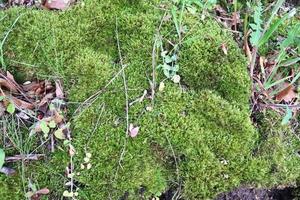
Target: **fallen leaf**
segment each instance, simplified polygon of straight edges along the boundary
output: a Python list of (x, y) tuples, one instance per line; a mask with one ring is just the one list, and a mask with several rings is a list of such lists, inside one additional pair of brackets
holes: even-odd
[(159, 87), (159, 91), (162, 92), (164, 90), (165, 86), (164, 82), (160, 82)]
[(293, 85), (289, 84), (286, 88), (280, 91), (276, 96), (276, 100), (280, 102), (280, 101), (284, 100), (285, 102), (289, 102), (293, 99), (297, 97), (297, 95), (294, 91), (294, 89), (295, 89)]
[(129, 129), (129, 133), (130, 137), (134, 138), (135, 137), (136, 137), (139, 131), (139, 127), (137, 126), (138, 127), (133, 127), (133, 124), (130, 124)]
[(0, 172), (6, 174), (4, 175), (10, 176), (14, 175), (16, 172), (14, 169), (7, 167), (2, 167), (1, 169), (0, 167)]
[(54, 133), (55, 137), (62, 140), (66, 139), (66, 138), (62, 130), (63, 129), (57, 129)]
[(3, 86), (11, 91), (16, 93), (18, 91), (16, 86), (7, 80), (3, 78), (0, 78), (0, 86)]
[(13, 114), (15, 111), (15, 107), (14, 103), (9, 103), (6, 110), (8, 113)]
[(47, 188), (43, 188), (35, 192), (37, 194), (43, 194), (44, 195), (49, 194), (50, 190)]
[(21, 86), (24, 91), (27, 92), (31, 91), (35, 93), (35, 91), (39, 88), (41, 88), (44, 83), (45, 82), (39, 82), (41, 83), (35, 82), (25, 82), (25, 84), (24, 82), (22, 86)]
[(6, 74), (7, 78), (8, 78), (13, 81), (15, 81), (13, 76), (8, 70), (7, 72), (7, 76)]
[(12, 100), (13, 102), (18, 108), (23, 109), (27, 109), (32, 110), (35, 106), (32, 104), (25, 101), (19, 99), (15, 97), (12, 97)]
[(228, 55), (228, 52), (227, 47), (225, 43), (222, 43), (221, 47), (223, 52), (224, 52), (225, 55)]
[(42, 131), (44, 134), (48, 134), (50, 130), (46, 122), (45, 121), (41, 121), (40, 123), (40, 127)]
[(54, 98), (54, 93), (49, 93), (45, 95), (42, 99), (38, 106), (40, 107), (46, 104), (48, 105), (50, 101), (50, 100)]
[[(26, 113), (22, 112), (18, 113), (17, 112), (17, 116), (22, 119), (27, 120), (31, 119), (30, 118)], [(1, 113), (0, 115), (1, 117)]]
[(46, 0), (44, 6), (49, 9), (65, 10), (66, 9), (70, 6), (71, 1), (69, 0)]
[(64, 98), (64, 95), (60, 81), (55, 81), (56, 91), (55, 91), (57, 99), (58, 98)]
[(73, 192), (70, 192), (66, 190), (66, 191), (63, 192), (63, 196), (66, 197), (73, 197)]
[(48, 125), (49, 125), (50, 128), (55, 128), (56, 126), (56, 125), (55, 121), (51, 120)]

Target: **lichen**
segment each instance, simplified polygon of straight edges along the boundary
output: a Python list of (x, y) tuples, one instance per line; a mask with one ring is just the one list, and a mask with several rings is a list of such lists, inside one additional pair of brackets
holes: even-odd
[[(73, 142), (77, 153), (75, 157), (75, 171), (81, 174), (74, 177), (79, 188), (79, 199), (117, 199), (128, 196), (128, 199), (146, 198), (159, 195), (169, 188), (181, 186), (183, 196), (187, 199), (202, 199), (213, 198), (219, 193), (242, 184), (271, 186), (282, 181), (289, 183), (296, 180), (300, 175), (292, 177), (287, 169), (295, 170), (299, 160), (297, 156), (292, 154), (285, 146), (288, 142), (275, 136), (266, 143), (261, 138), (261, 133), (254, 128), (249, 117), (248, 101), (250, 90), (250, 83), (247, 72), (245, 59), (230, 35), (211, 19), (201, 20), (186, 13), (183, 22), (189, 31), (180, 49), (179, 62), (179, 73), (188, 88), (184, 89), (170, 81), (166, 81), (166, 88), (161, 92), (157, 92), (152, 112), (145, 110), (146, 106), (152, 105), (151, 100), (147, 99), (130, 107), (129, 112), (129, 122), (141, 127), (137, 138), (129, 138), (126, 133), (125, 100), (122, 78), (118, 76), (105, 90), (90, 107), (72, 121)], [(7, 15), (0, 27), (0, 32), (4, 33), (18, 15), (22, 15), (4, 46), (5, 60), (10, 70), (16, 73), (20, 71), (32, 76), (62, 79), (70, 102), (69, 111), (74, 111), (78, 104), (103, 87), (120, 69), (115, 33), (117, 23), (122, 58), (126, 66), (125, 72), (128, 86), (128, 93), (130, 102), (141, 96), (144, 90), (148, 89), (152, 71), (152, 52), (155, 34), (164, 13), (158, 8), (158, 1), (101, 1), (87, 0), (64, 12), (56, 12), (19, 8), (12, 8), (6, 11), (2, 11), (2, 15)], [(68, 159), (62, 151), (49, 155), (49, 160), (31, 164), (26, 175), (32, 177), (40, 187), (48, 187), (51, 191), (49, 198), (58, 198), (64, 190), (64, 172)], [(2, 195), (6, 196), (17, 190), (22, 200), (22, 185), (20, 181), (15, 188), (11, 183), (13, 178), (4, 178), (0, 180), (5, 179)], [(91, 169), (79, 169), (85, 155), (85, 150), (92, 154)], [(170, 21), (162, 26), (162, 32), (174, 33), (174, 24)], [(267, 153), (270, 145), (274, 145), (283, 151), (272, 154)], [(281, 169), (279, 173), (271, 173), (274, 162)], [(164, 79), (161, 72), (157, 70), (157, 84)], [(228, 55), (225, 55), (221, 48), (222, 43), (228, 47)], [(284, 162), (288, 155), (291, 162)], [(259, 148), (259, 153), (253, 153)]]

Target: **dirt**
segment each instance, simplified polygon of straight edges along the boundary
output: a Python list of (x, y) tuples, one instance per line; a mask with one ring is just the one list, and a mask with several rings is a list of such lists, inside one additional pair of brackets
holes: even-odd
[(215, 200), (290, 200), (294, 199), (293, 192), (294, 188), (274, 189), (265, 189), (245, 188), (238, 188), (229, 192), (220, 194)]

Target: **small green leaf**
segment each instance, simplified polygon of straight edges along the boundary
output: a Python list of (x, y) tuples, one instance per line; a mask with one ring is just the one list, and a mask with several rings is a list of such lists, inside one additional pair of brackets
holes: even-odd
[(64, 140), (63, 142), (64, 146), (69, 146), (71, 144), (70, 140)]
[(0, 101), (4, 100), (5, 98), (5, 96), (0, 96)]
[(70, 192), (66, 190), (63, 192), (63, 196), (66, 197), (73, 197), (73, 192)]
[(287, 125), (291, 119), (292, 117), (292, 111), (287, 105), (286, 108), (286, 114), (283, 119), (281, 125)]
[(167, 63), (171, 63), (173, 61), (171, 57), (167, 55), (166, 57), (165, 55), (165, 62)]
[(47, 135), (48, 134), (50, 130), (46, 122), (45, 121), (41, 121), (40, 123), (40, 127), (43, 133)]
[(56, 124), (54, 120), (53, 120), (49, 122), (49, 127), (51, 128), (55, 128), (56, 126)]
[(13, 103), (9, 103), (9, 105), (8, 105), (6, 110), (7, 110), (8, 113), (13, 114), (15, 111), (15, 105)]
[(62, 130), (63, 129), (59, 129), (54, 132), (55, 137), (62, 140), (66, 139), (66, 138)]
[(4, 150), (0, 148), (0, 170), (3, 166), (5, 161), (5, 154)]

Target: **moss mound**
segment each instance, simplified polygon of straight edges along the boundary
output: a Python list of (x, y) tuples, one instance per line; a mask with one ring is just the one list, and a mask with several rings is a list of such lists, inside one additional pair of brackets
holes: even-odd
[[(74, 177), (79, 188), (79, 199), (117, 199), (121, 198), (136, 199), (158, 196), (169, 188), (181, 188), (180, 192), (185, 199), (202, 199), (213, 198), (219, 193), (242, 184), (271, 185), (283, 180), (288, 183), (297, 179), (298, 175), (293, 176), (285, 169), (276, 174), (272, 170), (274, 165), (293, 170), (300, 160), (290, 150), (298, 145), (292, 137), (293, 147), (284, 145), (287, 141), (281, 140), (268, 142), (283, 149), (281, 154), (268, 155), (263, 152), (268, 146), (251, 124), (248, 111), (249, 82), (244, 58), (231, 38), (230, 34), (225, 32), (212, 20), (208, 19), (204, 22), (187, 14), (183, 21), (190, 30), (182, 46), (179, 58), (180, 74), (189, 87), (188, 91), (184, 91), (178, 86), (169, 82), (163, 92), (158, 92), (154, 102), (153, 112), (145, 111), (151, 102), (147, 99), (130, 107), (129, 111), (130, 123), (140, 126), (140, 134), (135, 138), (126, 137), (125, 99), (122, 78), (117, 78), (97, 100), (94, 104), (72, 122), (74, 142), (77, 153), (75, 163), (75, 171), (81, 174)], [(152, 51), (155, 33), (163, 14), (157, 7), (160, 4), (156, 1), (101, 1), (87, 0), (66, 12), (52, 12), (13, 8), (0, 14), (6, 18), (0, 26), (0, 32), (5, 33), (18, 15), (22, 15), (10, 35), (4, 47), (5, 61), (15, 73), (24, 72), (29, 75), (41, 77), (62, 78), (70, 101), (70, 111), (74, 110), (77, 102), (81, 102), (107, 83), (120, 69), (115, 34), (115, 22), (117, 17), (122, 56), (127, 67), (125, 71), (128, 84), (129, 101), (133, 101), (143, 94), (144, 90), (149, 88), (152, 68)], [(28, 165), (25, 176), (34, 178), (40, 187), (47, 187), (51, 190), (50, 199), (59, 198), (64, 190), (63, 170), (68, 160), (64, 152), (58, 151), (49, 160)], [(16, 190), (15, 199), (23, 198), (21, 181), (17, 180), (15, 186), (11, 185), (12, 178), (6, 178), (1, 174), (3, 197)], [(83, 161), (85, 150), (92, 153), (92, 168), (80, 170), (80, 165)], [(173, 34), (175, 25), (170, 21), (164, 25), (163, 31)], [(224, 55), (220, 47), (225, 42), (228, 48), (228, 56)], [(162, 72), (157, 71), (158, 83), (163, 79)], [(291, 156), (290, 162), (286, 163), (284, 158)]]

